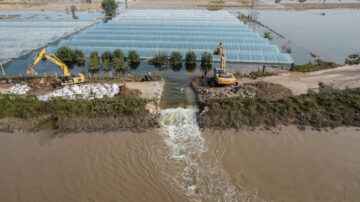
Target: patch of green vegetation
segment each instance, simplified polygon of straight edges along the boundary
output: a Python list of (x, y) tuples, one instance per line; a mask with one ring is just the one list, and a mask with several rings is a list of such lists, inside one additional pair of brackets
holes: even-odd
[(173, 66), (178, 66), (182, 64), (182, 60), (183, 58), (182, 54), (178, 51), (175, 51), (171, 53), (170, 58), (170, 64)]
[(111, 67), (113, 64), (113, 57), (111, 52), (109, 51), (105, 51), (101, 56), (102, 65), (105, 71), (109, 71)]
[(264, 38), (268, 38), (266, 39), (271, 40), (274, 38), (271, 36), (271, 32), (265, 31), (264, 32)]
[(40, 119), (45, 116), (49, 117), (53, 120), (59, 129), (64, 130), (81, 130), (102, 129), (128, 127), (135, 128), (140, 127), (154, 127), (156, 124), (153, 118), (145, 108), (146, 103), (152, 101), (129, 95), (123, 96), (116, 96), (112, 98), (106, 98), (89, 100), (81, 99), (69, 100), (62, 98), (54, 98), (46, 102), (40, 101), (33, 95), (0, 95), (0, 119), (9, 118), (19, 118), (25, 121), (30, 121)]
[(76, 65), (80, 66), (84, 66), (86, 62), (84, 53), (80, 50), (76, 49), (73, 52), (73, 59)]
[(249, 77), (255, 79), (261, 77), (270, 76), (274, 75), (274, 73), (268, 72), (264, 71), (266, 72), (260, 71), (253, 71), (249, 73)]
[(349, 55), (347, 59), (346, 57), (345, 64), (351, 65), (360, 64), (360, 55), (358, 54), (351, 54), (353, 55)]
[(116, 70), (122, 70), (126, 69), (127, 65), (126, 61), (125, 60), (125, 56), (123, 52), (119, 49), (116, 49), (113, 54), (113, 64)]
[(118, 5), (116, 1), (114, 0), (102, 0), (101, 5), (101, 6), (105, 13), (105, 15), (107, 18), (111, 18), (115, 16), (116, 15), (116, 11), (118, 7)]
[(162, 52), (158, 52), (150, 61), (150, 63), (151, 63), (156, 66), (167, 66), (168, 64), (168, 56), (166, 52), (160, 51)]
[(195, 64), (197, 59), (197, 57), (195, 53), (196, 52), (190, 51), (189, 50), (186, 54), (185, 59), (185, 63), (188, 64)]
[(73, 19), (78, 19), (78, 16), (76, 16), (77, 9), (78, 8), (74, 5), (71, 6), (71, 11)]
[(100, 58), (97, 52), (95, 51), (94, 51), (90, 53), (90, 56), (88, 64), (89, 69), (90, 69), (94, 70), (99, 69), (100, 63)]
[(203, 52), (201, 55), (201, 66), (210, 66), (212, 65), (213, 57), (211, 53), (207, 52)]
[(134, 50), (130, 50), (128, 54), (128, 55), (127, 59), (130, 64), (135, 63), (140, 63), (140, 55)]
[(299, 72), (307, 72), (320, 70), (325, 69), (335, 68), (341, 66), (333, 62), (329, 62), (323, 61), (319, 59), (314, 61), (316, 62), (314, 63), (313, 63), (310, 61), (309, 63), (302, 65), (295, 65), (293, 70)]
[(330, 90), (323, 91), (320, 87), (320, 92), (288, 97), (275, 101), (270, 101), (259, 98), (248, 98), (238, 97), (234, 98), (214, 99), (209, 100), (203, 105), (208, 107), (207, 111), (199, 116), (199, 126), (204, 127), (239, 128), (245, 127), (270, 126), (276, 126), (279, 124), (293, 124), (307, 126), (311, 126), (315, 128), (345, 126), (360, 126), (360, 89)]
[(45, 102), (39, 101), (35, 95), (25, 95), (27, 96), (3, 94), (5, 95), (0, 95), (0, 118), (11, 117), (15, 117), (27, 119), (48, 114), (58, 117), (59, 116), (84, 116), (88, 117), (97, 116), (111, 116), (130, 115), (134, 114), (140, 110), (145, 109), (145, 104), (150, 101), (134, 97), (122, 97), (116, 96), (112, 98), (93, 99), (93, 100), (80, 99), (70, 100), (59, 97), (60, 98), (54, 98)]
[(85, 65), (85, 58), (84, 54), (81, 50), (77, 50), (77, 49), (73, 51), (72, 49), (66, 46), (61, 46), (63, 47), (58, 48), (55, 54), (55, 56), (61, 60), (63, 62), (70, 68), (72, 68), (74, 65), (83, 66)]

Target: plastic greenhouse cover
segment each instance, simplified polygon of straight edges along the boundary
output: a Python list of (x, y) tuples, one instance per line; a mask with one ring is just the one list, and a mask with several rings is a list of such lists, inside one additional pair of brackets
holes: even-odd
[(65, 37), (73, 33), (94, 23), (94, 19), (99, 16), (99, 14), (93, 13), (78, 12), (79, 19), (74, 20), (72, 17), (64, 12), (56, 12), (50, 11), (44, 12), (34, 11), (30, 12), (24, 11), (11, 11), (13, 12), (3, 11), (3, 15), (17, 14), (19, 17), (15, 19), (6, 19), (0, 21), (0, 39), (1, 43), (0, 50), (1, 63), (7, 61), (10, 59), (19, 57), (39, 48), (44, 47), (48, 44), (57, 40), (60, 38)]
[[(113, 51), (119, 48), (127, 54), (129, 50), (136, 50), (142, 58), (151, 58), (158, 52), (163, 51), (169, 54), (174, 51), (178, 51), (185, 55), (187, 51), (195, 51), (199, 60), (203, 51), (213, 52), (217, 47), (219, 42), (223, 43), (224, 52), (228, 62), (235, 62), (258, 63), (278, 63), (289, 64), (293, 62), (292, 58), (289, 54), (281, 53), (277, 46), (270, 44), (268, 40), (264, 38), (240, 21), (233, 15), (226, 11), (188, 10), (126, 10), (110, 21), (106, 23), (100, 23), (69, 38), (61, 41), (57, 47), (51, 47), (47, 50), (55, 52), (56, 48), (65, 45), (75, 49), (82, 49), (87, 56), (92, 51), (97, 51), (100, 55), (105, 51)], [(219, 56), (215, 56), (213, 60), (219, 60)]]

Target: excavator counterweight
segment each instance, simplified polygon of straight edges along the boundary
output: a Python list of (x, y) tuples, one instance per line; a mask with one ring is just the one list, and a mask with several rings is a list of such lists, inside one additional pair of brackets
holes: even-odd
[(69, 73), (67, 65), (64, 63), (58, 58), (53, 55), (50, 55), (46, 53), (46, 49), (44, 47), (39, 53), (33, 60), (33, 63), (28, 66), (27, 71), (26, 71), (28, 75), (37, 75), (37, 73), (33, 68), (40, 60), (47, 59), (51, 61), (63, 70), (63, 75), (61, 85), (66, 85), (73, 84), (84, 83), (85, 81), (85, 77), (83, 74), (79, 73), (79, 76), (75, 76), (75, 75)]

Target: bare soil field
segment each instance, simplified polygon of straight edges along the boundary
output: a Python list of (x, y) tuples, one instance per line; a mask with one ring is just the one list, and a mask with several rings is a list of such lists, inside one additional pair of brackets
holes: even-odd
[[(139, 8), (144, 9), (144, 8), (148, 9), (153, 8), (175, 9), (194, 8), (206, 8), (210, 10), (219, 10), (225, 8), (240, 8), (249, 7), (251, 1), (249, 0), (241, 0), (237, 1), (231, 0), (181, 0), (183, 1), (177, 0), (173, 1), (161, 0), (142, 0), (140, 1), (136, 1), (132, 3), (129, 7), (130, 8)], [(274, 5), (264, 2), (260, 2), (258, 7), (265, 8), (274, 8)]]
[[(280, 84), (292, 90), (295, 95), (306, 93), (310, 89), (317, 89), (320, 81), (325, 84), (331, 85), (335, 88), (341, 89), (350, 88), (356, 88), (360, 87), (360, 65), (354, 65), (352, 66), (345, 66), (332, 69), (317, 71), (316, 72), (302, 73), (291, 72), (278, 74), (280, 75), (259, 78), (258, 81), (270, 82)], [(246, 78), (245, 82), (250, 82), (252, 81)]]
[(59, 11), (63, 11), (70, 8), (72, 5), (76, 6), (78, 11), (84, 11), (93, 10), (100, 11), (101, 9), (101, 3), (96, 3), (86, 4), (74, 2), (66, 2), (62, 3), (30, 3), (22, 4), (24, 3), (14, 4), (8, 4), (4, 3), (0, 4), (0, 10), (45, 10), (50, 11), (48, 10)]
[(293, 9), (305, 10), (310, 9), (337, 9), (341, 8), (350, 9), (359, 9), (360, 7), (360, 3), (282, 3), (281, 5), (285, 6), (286, 8)]

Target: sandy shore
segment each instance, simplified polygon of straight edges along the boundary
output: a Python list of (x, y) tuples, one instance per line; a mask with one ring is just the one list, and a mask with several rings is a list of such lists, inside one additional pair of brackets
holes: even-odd
[(320, 132), (309, 129), (302, 131), (293, 126), (282, 127), (273, 131), (259, 130), (252, 131), (242, 130), (237, 131), (233, 130), (218, 131), (206, 130), (203, 132), (209, 151), (204, 158), (213, 158), (215, 155), (221, 162), (221, 166), (225, 170), (239, 190), (252, 193), (257, 194), (258, 198), (269, 201), (357, 201), (360, 197), (360, 152), (360, 129), (352, 127), (347, 128), (341, 127), (328, 131), (324, 130)]

